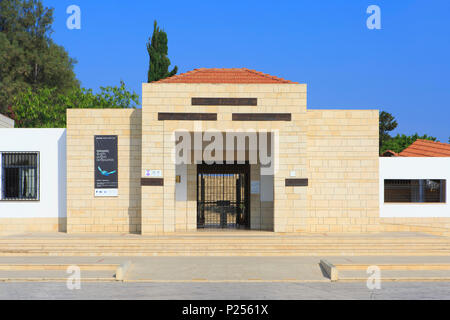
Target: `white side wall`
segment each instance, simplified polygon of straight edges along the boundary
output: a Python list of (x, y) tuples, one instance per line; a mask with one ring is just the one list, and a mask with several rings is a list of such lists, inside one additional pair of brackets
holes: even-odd
[[(379, 172), (380, 208), (380, 217), (397, 217), (401, 218), (406, 217), (422, 218), (445, 217), (450, 217), (450, 157), (381, 157), (379, 162), (380, 168)], [(446, 203), (442, 204), (430, 203), (384, 203), (384, 179), (446, 179)]]
[(61, 218), (66, 217), (66, 129), (0, 129), (0, 152), (23, 152), (27, 151), (40, 153), (40, 183), (40, 201), (0, 201), (0, 218)]
[(14, 128), (14, 120), (11, 119), (7, 117), (0, 114), (0, 128)]

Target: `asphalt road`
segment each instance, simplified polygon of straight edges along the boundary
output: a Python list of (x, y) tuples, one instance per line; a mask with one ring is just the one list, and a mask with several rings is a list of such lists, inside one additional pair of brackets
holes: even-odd
[(80, 290), (69, 290), (64, 282), (1, 282), (0, 287), (0, 299), (18, 299), (22, 300), (29, 299), (47, 300), (86, 299), (90, 300), (101, 299), (113, 299), (190, 300), (201, 300), (206, 299), (217, 300), (221, 299), (228, 300), (255, 299), (259, 300), (270, 299), (276, 300), (281, 299), (295, 300), (312, 299), (361, 299), (365, 300), (400, 299), (450, 299), (450, 282), (385, 282), (381, 284), (381, 289), (368, 290), (365, 282), (319, 283), (282, 283), (278, 282), (266, 283), (156, 283), (130, 282), (101, 282), (95, 283), (89, 282), (81, 283)]

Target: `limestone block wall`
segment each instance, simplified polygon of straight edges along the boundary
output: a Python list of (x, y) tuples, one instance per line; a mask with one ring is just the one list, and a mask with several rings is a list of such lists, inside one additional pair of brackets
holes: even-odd
[[(260, 193), (257, 194), (250, 191), (250, 229), (261, 230), (262, 228), (262, 219), (261, 208)], [(259, 163), (254, 165), (250, 165), (250, 183), (255, 182), (260, 182), (260, 167)]]
[(193, 231), (197, 229), (197, 167), (193, 163), (188, 165), (179, 165), (176, 174), (181, 176), (181, 180), (180, 184), (176, 186), (176, 190), (177, 196), (175, 200), (175, 231)]
[[(142, 114), (140, 109), (67, 109), (67, 232), (72, 233), (95, 232), (122, 233), (139, 233), (141, 222), (141, 189), (140, 185), (141, 169), (141, 130)], [(94, 197), (94, 135), (118, 135), (118, 197)]]
[(381, 217), (380, 220), (380, 224), (381, 230), (389, 232), (406, 232), (410, 231), (415, 232), (425, 232), (440, 235), (450, 235), (450, 218), (446, 217), (414, 218), (409, 217), (405, 218), (391, 217)]
[(0, 218), (0, 235), (14, 234), (26, 232), (41, 232), (45, 233), (58, 232), (66, 232), (66, 217), (41, 218), (33, 218), (29, 217), (27, 218)]
[[(183, 129), (192, 132), (212, 130), (223, 132), (231, 129), (237, 132), (245, 132), (249, 130), (277, 132), (278, 141), (282, 147), (278, 149), (277, 168), (274, 177), (275, 198), (273, 203), (264, 203), (265, 215), (272, 213), (274, 231), (283, 232), (303, 230), (306, 225), (306, 188), (298, 187), (285, 188), (285, 179), (289, 177), (291, 172), (295, 172), (296, 177), (303, 178), (307, 175), (306, 160), (306, 85), (302, 84), (195, 84), (173, 83), (144, 83), (143, 87), (142, 132), (142, 178), (146, 170), (163, 170), (164, 186), (142, 186), (142, 233), (173, 232), (184, 229), (182, 214), (175, 213), (182, 205), (175, 202), (175, 179), (176, 171), (173, 159), (174, 145), (174, 130)], [(192, 106), (191, 97), (213, 97), (258, 98), (258, 106)], [(292, 121), (232, 121), (232, 113), (292, 113)], [(202, 121), (158, 120), (158, 112), (211, 113), (217, 113), (217, 121)], [(189, 213), (185, 228), (190, 230), (194, 226), (192, 218), (195, 211), (196, 201), (188, 202)], [(195, 169), (191, 169), (193, 179)], [(268, 218), (266, 224), (271, 223)]]
[(250, 223), (250, 229), (255, 230), (274, 231), (274, 212), (273, 189), (274, 184), (272, 175), (261, 175), (261, 164), (250, 165), (250, 182), (259, 182), (259, 193), (253, 193), (250, 191), (251, 216)]
[(378, 110), (308, 110), (308, 122), (307, 145), (309, 185), (308, 190), (308, 215), (307, 220), (308, 230), (312, 232), (375, 232), (379, 230), (379, 198), (378, 177), (379, 173), (378, 152)]
[(14, 128), (14, 120), (11, 119), (7, 117), (0, 114), (0, 128)]

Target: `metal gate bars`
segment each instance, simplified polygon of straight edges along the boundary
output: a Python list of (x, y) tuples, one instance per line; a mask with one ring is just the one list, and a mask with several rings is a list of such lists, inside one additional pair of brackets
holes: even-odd
[(197, 165), (197, 228), (208, 228), (249, 229), (250, 225), (250, 211), (249, 192), (250, 178), (249, 173), (250, 169), (249, 164), (215, 164), (211, 165), (203, 164)]

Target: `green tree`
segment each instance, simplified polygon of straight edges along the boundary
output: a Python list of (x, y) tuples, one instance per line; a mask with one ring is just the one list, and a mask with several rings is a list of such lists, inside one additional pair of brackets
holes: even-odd
[(383, 111), (381, 111), (379, 117), (379, 149), (381, 154), (382, 149), (384, 149), (383, 145), (392, 138), (389, 133), (389, 132), (395, 129), (398, 125), (394, 117), (390, 113)]
[(88, 107), (105, 108), (136, 108), (139, 104), (139, 96), (137, 93), (128, 91), (124, 82), (121, 79), (119, 88), (116, 86), (100, 87), (100, 93), (95, 95), (92, 94), (92, 89), (88, 90), (89, 94), (93, 96), (93, 105)]
[(12, 103), (14, 97), (23, 90), (28, 92), (28, 88), (34, 91), (44, 88), (55, 88), (53, 93), (67, 93), (73, 89), (79, 87), (79, 83), (72, 68), (76, 61), (70, 57), (64, 48), (54, 43), (51, 38), (53, 18), (53, 10), (43, 6), (41, 0), (0, 0), (0, 112), (5, 112)]
[(398, 153), (402, 151), (409, 146), (418, 139), (421, 139), (434, 141), (438, 140), (436, 139), (438, 138), (426, 135), (420, 136), (416, 133), (416, 134), (409, 136), (408, 136), (404, 134), (400, 135), (400, 134), (387, 140), (383, 145), (381, 150), (381, 154), (385, 152), (387, 150), (391, 150)]
[(99, 94), (94, 94), (92, 89), (74, 88), (68, 94), (57, 93), (57, 88), (39, 88), (33, 91), (30, 87), (20, 92), (13, 100), (12, 110), (15, 116), (16, 124), (17, 127), (35, 127), (50, 128), (57, 127), (61, 128), (66, 127), (66, 109), (71, 108), (135, 108), (139, 103), (139, 97), (136, 93), (132, 93), (127, 90), (123, 81), (121, 81), (120, 87), (101, 87)]
[(172, 71), (169, 72), (169, 67), (171, 63), (168, 57), (168, 43), (167, 34), (157, 26), (157, 23), (155, 19), (154, 24), (154, 29), (153, 34), (151, 38), (147, 44), (147, 50), (149, 54), (150, 64), (149, 62), (148, 78), (148, 82), (152, 82), (172, 76), (176, 74), (178, 70), (177, 66), (174, 67)]

